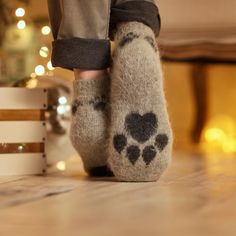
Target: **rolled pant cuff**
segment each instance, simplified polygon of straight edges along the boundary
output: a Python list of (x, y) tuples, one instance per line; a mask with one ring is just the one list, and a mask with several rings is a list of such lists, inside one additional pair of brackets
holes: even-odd
[(70, 38), (72, 39), (61, 39), (55, 40), (52, 44), (52, 65), (55, 67), (60, 67), (68, 69), (74, 69), (76, 68), (88, 70), (100, 70), (108, 68), (110, 63), (110, 40), (96, 39)]
[(153, 3), (145, 1), (131, 0), (133, 1), (129, 1), (113, 6), (111, 9), (110, 30), (110, 38), (114, 40), (114, 35), (116, 30), (116, 26), (118, 23), (125, 22), (135, 21), (143, 23), (150, 27), (154, 32), (157, 38), (158, 34), (159, 35), (161, 23), (160, 18), (158, 7)]

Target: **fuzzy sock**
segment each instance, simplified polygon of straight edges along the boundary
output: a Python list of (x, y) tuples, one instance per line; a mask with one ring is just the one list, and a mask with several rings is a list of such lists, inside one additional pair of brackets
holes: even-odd
[(78, 152), (82, 159), (86, 172), (93, 176), (109, 176), (112, 174), (107, 165), (107, 156), (105, 152), (107, 144), (107, 131), (108, 109), (108, 101), (110, 80), (108, 76), (99, 76), (101, 77), (90, 79), (76, 79), (73, 83), (74, 90), (72, 106), (72, 118), (70, 132), (70, 138), (73, 146)]
[(111, 89), (110, 96), (111, 116), (109, 136), (109, 156), (108, 163), (115, 176), (122, 181), (132, 181), (141, 182), (158, 180), (161, 175), (166, 168), (171, 158), (172, 144), (172, 133), (169, 121), (163, 87), (163, 79), (160, 59), (154, 34), (152, 30), (144, 24), (136, 22), (130, 22), (122, 25), (118, 30), (115, 37), (115, 42), (116, 46), (113, 57), (113, 64), (111, 72)]

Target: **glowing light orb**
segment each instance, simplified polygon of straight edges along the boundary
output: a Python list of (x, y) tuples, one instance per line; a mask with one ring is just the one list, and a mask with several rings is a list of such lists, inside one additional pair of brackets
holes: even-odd
[(41, 33), (44, 35), (49, 35), (51, 31), (51, 28), (48, 26), (43, 26), (41, 29)]
[(36, 75), (41, 76), (45, 74), (45, 70), (44, 66), (40, 65), (39, 65), (35, 67), (35, 71)]
[(48, 57), (49, 53), (49, 51), (48, 47), (44, 46), (42, 47), (41, 47), (39, 52), (40, 56), (45, 58)]
[(25, 14), (25, 9), (23, 8), (17, 8), (15, 12), (15, 15), (18, 17), (23, 17)]
[(18, 20), (17, 27), (17, 28), (23, 30), (21, 29), (25, 29), (26, 25), (26, 22), (24, 20), (20, 20), (19, 22)]

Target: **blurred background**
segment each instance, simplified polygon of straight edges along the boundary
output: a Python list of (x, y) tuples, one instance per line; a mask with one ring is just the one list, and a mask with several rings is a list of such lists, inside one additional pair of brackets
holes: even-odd
[[(49, 175), (42, 176), (9, 176), (0, 178), (0, 235), (46, 235), (78, 235), (78, 231), (84, 235), (127, 235), (143, 235), (148, 232), (154, 235), (199, 235), (235, 235), (236, 171), (235, 159), (236, 147), (236, 27), (236, 0), (157, 0), (161, 17), (161, 31), (158, 40), (165, 80), (165, 88), (170, 118), (174, 132), (174, 146), (173, 161), (165, 175), (156, 183), (121, 183), (109, 178), (87, 178), (83, 170), (82, 163), (69, 141), (69, 130), (70, 122), (73, 72), (57, 68), (53, 68), (50, 61), (52, 35), (48, 18), (47, 0), (0, 0), (0, 87), (11, 87), (48, 88), (48, 108), (46, 112), (46, 123), (44, 121), (43, 110), (33, 115), (46, 125), (47, 137), (37, 146), (31, 143), (1, 143), (8, 136), (17, 136), (14, 132), (2, 131), (0, 137), (0, 160), (8, 165), (0, 164), (1, 169), (6, 172), (16, 169), (20, 166), (31, 166), (26, 162), (22, 162), (24, 153), (34, 152), (41, 153), (44, 161), (44, 141), (46, 145), (47, 162)], [(27, 123), (33, 117), (27, 111), (0, 110), (0, 121), (23, 120)], [(5, 153), (23, 154), (15, 157), (15, 164)], [(0, 99), (4, 96), (0, 88)], [(29, 157), (32, 162), (39, 163)], [(0, 104), (7, 105), (0, 100)]]
[[(236, 69), (235, 65), (236, 59), (236, 21), (235, 16), (236, 2), (232, 0), (222, 1), (202, 0), (195, 2), (184, 0), (175, 1), (175, 6), (172, 0), (159, 0), (158, 4), (162, 20), (162, 28), (159, 40), (160, 50), (163, 60), (163, 67), (165, 78), (165, 87), (168, 104), (168, 108), (175, 136), (174, 150), (183, 152), (218, 153), (236, 153)], [(13, 86), (33, 88), (38, 87), (48, 87), (49, 93), (48, 126), (49, 139), (58, 141), (50, 144), (49, 152), (62, 152), (66, 154), (61, 159), (71, 156), (74, 152), (68, 140), (68, 131), (70, 116), (71, 82), (73, 78), (72, 72), (58, 68), (53, 68), (50, 61), (52, 35), (48, 18), (46, 0), (9, 0), (0, 0), (0, 86)], [(52, 158), (52, 163), (58, 160)], [(62, 162), (60, 167), (64, 169)], [(66, 144), (67, 150), (63, 149)]]

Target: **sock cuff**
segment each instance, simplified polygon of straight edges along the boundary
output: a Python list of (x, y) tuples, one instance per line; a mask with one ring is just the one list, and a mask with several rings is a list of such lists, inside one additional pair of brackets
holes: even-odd
[(140, 37), (151, 37), (154, 39), (155, 39), (155, 35), (152, 29), (148, 26), (140, 22), (132, 21), (133, 22), (122, 23), (122, 24), (118, 29), (115, 36), (115, 41), (120, 41), (125, 36), (129, 33), (137, 34)]
[(110, 79), (108, 75), (103, 76), (105, 75), (90, 79), (75, 79), (73, 82), (73, 86), (74, 90), (73, 90), (75, 99), (76, 98), (90, 98), (96, 96), (101, 96), (108, 97), (109, 91), (109, 89)]

